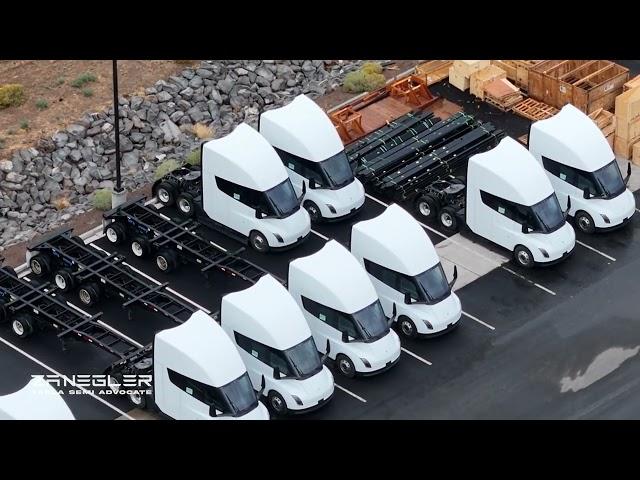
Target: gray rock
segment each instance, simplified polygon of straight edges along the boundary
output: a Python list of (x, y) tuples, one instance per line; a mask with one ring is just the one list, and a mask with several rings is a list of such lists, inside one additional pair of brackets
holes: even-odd
[(182, 76), (189, 80), (193, 78), (196, 74), (193, 69), (186, 69), (181, 72), (181, 74)]
[(137, 166), (139, 159), (139, 150), (134, 150), (126, 153), (122, 157), (122, 165), (124, 168), (131, 169), (135, 168)]
[(200, 77), (204, 79), (210, 78), (213, 76), (213, 72), (212, 72), (209, 70), (201, 68), (199, 68), (196, 70), (196, 74)]
[(275, 76), (271, 71), (263, 67), (260, 67), (255, 70), (255, 72), (258, 76), (263, 78), (270, 82), (274, 80)]
[(167, 102), (171, 100), (172, 100), (172, 96), (168, 92), (162, 91), (157, 96), (159, 102)]
[(164, 143), (173, 143), (178, 142), (182, 139), (182, 134), (180, 130), (176, 124), (169, 119), (168, 119), (160, 123), (161, 132), (164, 136)]
[(13, 162), (9, 160), (0, 160), (0, 171), (7, 173), (12, 171), (13, 169)]
[(234, 86), (234, 82), (228, 77), (223, 80), (219, 81), (217, 84), (217, 89), (218, 89), (223, 92), (223, 93), (228, 94)]
[(133, 110), (137, 110), (141, 107), (144, 100), (142, 97), (137, 96), (133, 96), (131, 99), (131, 109)]
[(277, 78), (271, 82), (271, 89), (274, 91), (279, 91), (283, 89), (285, 84), (286, 84), (286, 80), (282, 78)]
[(19, 207), (23, 207), (24, 204), (28, 202), (32, 202), (31, 195), (25, 192), (21, 192), (17, 194), (16, 198), (16, 202)]
[(184, 116), (184, 112), (179, 110), (178, 110), (171, 114), (170, 117), (171, 121), (175, 123), (176, 122), (177, 122)]
[(223, 100), (220, 94), (216, 89), (212, 89), (209, 95), (209, 98), (214, 101), (219, 105), (223, 103)]
[(63, 132), (57, 132), (57, 133), (53, 135), (52, 140), (55, 142), (56, 146), (61, 147), (65, 145), (67, 143), (68, 139), (68, 135)]
[(195, 89), (196, 89), (202, 86), (203, 84), (203, 80), (202, 78), (198, 76), (194, 76), (189, 82), (189, 86)]
[(87, 136), (91, 137), (97, 135), (99, 132), (100, 134), (101, 128), (98, 126), (90, 128), (86, 132), (86, 136)]
[(168, 79), (172, 82), (177, 86), (179, 91), (180, 90), (186, 88), (188, 85), (188, 80), (182, 77), (174, 76), (172, 76)]
[(107, 134), (114, 130), (114, 126), (110, 123), (104, 123), (101, 128), (102, 132)]
[(193, 88), (189, 87), (188, 87), (181, 91), (180, 90), (180, 94), (183, 98), (188, 99), (192, 98), (194, 92)]
[(22, 175), (15, 172), (16, 171), (12, 171), (8, 173), (7, 173), (5, 177), (6, 181), (16, 183), (20, 183), (24, 181), (27, 177), (26, 175)]
[(135, 132), (130, 135), (130, 138), (134, 143), (139, 144), (144, 142), (146, 138), (144, 134), (137, 132)]
[(39, 203), (35, 203), (31, 208), (32, 211), (37, 213), (42, 211), (46, 208), (41, 204)]
[(79, 162), (83, 157), (82, 158), (82, 154), (79, 150), (75, 149), (76, 150), (72, 150), (69, 155), (68, 158), (74, 162)]
[(77, 124), (73, 124), (68, 127), (67, 128), (67, 132), (72, 135), (78, 138), (84, 138), (86, 130), (86, 129), (87, 128), (82, 125)]

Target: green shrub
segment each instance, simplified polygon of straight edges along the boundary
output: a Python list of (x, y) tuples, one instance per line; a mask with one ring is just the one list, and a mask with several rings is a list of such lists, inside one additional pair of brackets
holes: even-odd
[(0, 109), (8, 108), (8, 107), (21, 105), (25, 100), (24, 87), (20, 84), (8, 84), (0, 86)]
[(373, 73), (380, 74), (383, 72), (383, 68), (380, 63), (374, 62), (365, 62), (360, 68), (361, 71), (366, 73), (367, 74), (371, 74)]
[(43, 99), (41, 99), (36, 101), (35, 105), (38, 110), (43, 110), (48, 108), (49, 106), (49, 105), (47, 101)]
[(55, 85), (55, 86), (59, 86), (63, 85), (65, 81), (64, 77), (60, 77), (56, 80)]
[(89, 72), (87, 72), (82, 74), (72, 81), (71, 84), (73, 87), (78, 88), (82, 87), (89, 83), (97, 81), (97, 77), (93, 74)]
[(89, 88), (86, 88), (82, 89), (82, 94), (86, 97), (92, 97), (93, 95), (93, 90)]
[(29, 122), (26, 120), (22, 120), (20, 124), (20, 128), (24, 130), (27, 130), (29, 127)]
[(199, 148), (192, 151), (185, 157), (185, 161), (187, 164), (194, 165), (199, 165), (201, 162), (201, 152)]
[(175, 170), (181, 166), (175, 159), (168, 159), (158, 166), (157, 170), (155, 172), (155, 179), (157, 180), (163, 177), (174, 170)]
[(101, 210), (110, 210), (112, 207), (112, 191), (106, 189), (95, 190), (94, 195), (93, 204), (96, 209)]
[(344, 79), (343, 86), (344, 91), (350, 93), (358, 93), (370, 91), (383, 87), (386, 82), (384, 75), (377, 73), (367, 73), (361, 70), (348, 73)]

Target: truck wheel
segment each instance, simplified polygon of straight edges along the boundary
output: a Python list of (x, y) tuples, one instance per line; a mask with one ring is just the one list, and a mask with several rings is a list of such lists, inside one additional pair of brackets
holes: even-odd
[(21, 313), (16, 315), (13, 319), (12, 324), (12, 330), (15, 335), (20, 338), (26, 338), (30, 336), (34, 330), (34, 322), (30, 315), (23, 313)]
[(281, 394), (276, 391), (271, 390), (268, 395), (268, 404), (271, 409), (275, 415), (279, 416), (283, 416), (287, 414), (288, 409), (285, 401)]
[(252, 248), (256, 251), (260, 253), (266, 253), (271, 249), (266, 238), (263, 234), (258, 231), (253, 230), (250, 234), (249, 238), (249, 242)]
[(192, 195), (188, 193), (182, 193), (177, 197), (176, 201), (177, 209), (183, 216), (188, 218), (192, 217), (195, 213), (195, 207), (194, 200)]
[(316, 223), (323, 219), (322, 218), (321, 212), (318, 206), (314, 202), (310, 201), (304, 201), (303, 206), (309, 215), (311, 222)]
[(117, 245), (121, 244), (125, 241), (127, 236), (126, 228), (120, 223), (116, 223), (114, 222), (109, 225), (106, 230), (106, 236), (110, 243)]
[(31, 271), (38, 277), (45, 277), (49, 275), (51, 271), (51, 261), (48, 255), (44, 253), (38, 253), (30, 258), (29, 264)]
[(140, 236), (135, 236), (132, 240), (130, 246), (132, 252), (136, 257), (143, 258), (148, 256), (151, 252), (151, 245), (148, 239)]
[(518, 265), (524, 268), (531, 268), (534, 264), (534, 259), (532, 254), (530, 250), (526, 247), (522, 245), (517, 245), (514, 250), (514, 259)]
[(442, 227), (448, 231), (452, 232), (456, 232), (458, 229), (458, 222), (455, 210), (451, 207), (447, 206), (442, 209), (439, 215), (439, 220)]
[(86, 245), (85, 241), (79, 236), (76, 235), (71, 237), (70, 236), (71, 240), (80, 245)]
[(55, 283), (58, 288), (63, 292), (67, 292), (73, 289), (75, 286), (76, 281), (70, 270), (63, 268), (55, 272), (54, 279)]
[(586, 234), (593, 234), (595, 231), (595, 224), (592, 217), (587, 213), (583, 211), (578, 211), (575, 216), (575, 223), (580, 231)]
[(167, 182), (161, 182), (158, 186), (156, 190), (156, 195), (161, 204), (165, 206), (172, 206), (175, 202), (176, 188), (173, 183)]
[(344, 376), (348, 378), (353, 378), (356, 372), (354, 363), (349, 357), (343, 354), (338, 354), (336, 357), (336, 364), (340, 373)]
[(147, 405), (147, 393), (142, 393), (138, 391), (131, 391), (133, 392), (126, 395), (129, 401), (133, 406), (142, 410), (146, 409)]
[(397, 321), (400, 331), (404, 337), (408, 338), (412, 338), (416, 337), (417, 333), (417, 329), (413, 321), (409, 318), (405, 316), (401, 316)]
[(427, 221), (431, 221), (435, 219), (439, 208), (439, 203), (437, 199), (431, 195), (427, 194), (419, 196), (415, 202), (414, 207), (417, 213), (422, 220)]
[(100, 301), (101, 297), (101, 288), (96, 282), (90, 282), (80, 287), (78, 293), (80, 301), (86, 306), (92, 306), (96, 304)]
[(174, 270), (178, 265), (178, 257), (176, 252), (172, 250), (167, 249), (163, 249), (157, 254), (156, 259), (156, 265), (159, 270), (164, 273), (168, 273)]

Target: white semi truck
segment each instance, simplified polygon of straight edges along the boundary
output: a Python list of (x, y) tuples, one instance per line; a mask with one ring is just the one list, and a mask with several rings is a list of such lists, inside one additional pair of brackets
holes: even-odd
[(615, 229), (626, 225), (635, 213), (636, 205), (632, 192), (626, 187), (631, 174), (631, 164), (627, 165), (627, 175), (624, 179), (611, 148), (602, 132), (590, 118), (574, 106), (567, 104), (553, 117), (532, 123), (528, 140), (529, 151), (544, 168), (560, 202), (566, 203), (567, 199), (571, 197), (571, 207), (569, 214), (575, 218), (575, 226), (581, 231), (588, 234)]
[(261, 114), (259, 122), (259, 131), (275, 149), (287, 170), (297, 193), (304, 196), (303, 203), (313, 222), (326, 221), (336, 221), (355, 215), (364, 206), (365, 194), (363, 185), (354, 177), (342, 142), (333, 124), (327, 115), (315, 102), (304, 95), (299, 95), (287, 105), (276, 109), (269, 110)]
[(53, 386), (41, 377), (37, 376), (31, 380), (21, 389), (11, 394), (0, 396), (0, 420), (75, 420), (73, 413), (60, 395)]

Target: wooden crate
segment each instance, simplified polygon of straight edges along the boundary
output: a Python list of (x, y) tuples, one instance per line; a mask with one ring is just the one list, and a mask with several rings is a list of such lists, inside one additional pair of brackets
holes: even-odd
[(509, 111), (514, 106), (523, 100), (523, 97), (518, 88), (505, 78), (500, 78), (488, 83), (484, 87), (484, 101), (503, 111)]
[(629, 80), (629, 70), (625, 67), (606, 60), (546, 60), (532, 67), (528, 73), (528, 93), (530, 97), (558, 108), (570, 103), (586, 113), (590, 113), (599, 108), (607, 110), (612, 110), (615, 104), (615, 97), (622, 93), (623, 85)]
[(484, 86), (491, 82), (498, 79), (506, 79), (506, 72), (500, 68), (494, 65), (490, 65), (473, 73), (470, 77), (470, 93), (484, 101)]
[(508, 79), (514, 82), (515, 85), (525, 92), (528, 90), (528, 78), (530, 69), (543, 61), (544, 60), (492, 60), (492, 64), (493, 64), (505, 70)]
[(464, 91), (468, 90), (470, 85), (470, 81), (468, 77), (465, 77), (458, 73), (452, 65), (449, 70), (449, 83), (460, 90)]
[(639, 87), (640, 85), (640, 75), (638, 75), (624, 84), (623, 88), (623, 92), (625, 92), (632, 89), (632, 88)]
[(619, 124), (624, 123), (630, 123), (640, 116), (640, 87), (636, 87), (625, 92), (617, 96), (615, 100), (615, 113)]
[(640, 142), (636, 142), (633, 146), (632, 151), (632, 161), (635, 165), (639, 165), (640, 167)]
[(633, 148), (634, 144), (640, 142), (640, 136), (632, 139), (625, 139), (615, 134), (614, 146), (614, 150), (615, 154), (620, 156), (625, 159), (631, 159), (633, 154)]
[(416, 66), (415, 69), (415, 75), (422, 78), (427, 84), (429, 86), (449, 77), (449, 68), (453, 65), (453, 60), (432, 60)]
[(517, 114), (534, 121), (542, 120), (551, 117), (560, 111), (554, 107), (535, 100), (531, 98), (527, 98), (514, 106), (513, 111)]
[(455, 60), (452, 65), (457, 74), (467, 79), (475, 72), (490, 65), (490, 60)]

